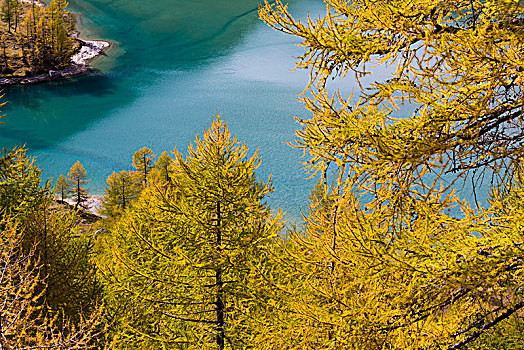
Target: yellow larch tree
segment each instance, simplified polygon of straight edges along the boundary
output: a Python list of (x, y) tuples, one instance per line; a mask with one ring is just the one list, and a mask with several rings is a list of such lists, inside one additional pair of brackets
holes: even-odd
[(156, 156), (151, 149), (147, 147), (143, 147), (135, 152), (133, 155), (133, 166), (139, 174), (141, 174), (143, 185), (146, 186), (148, 182), (147, 179), (148, 175), (153, 167)]
[(88, 183), (91, 179), (87, 179), (87, 173), (80, 161), (78, 161), (72, 165), (67, 175), (70, 187), (70, 191), (74, 199), (75, 203), (75, 208), (84, 204), (87, 200), (87, 191), (84, 185)]
[(185, 157), (175, 149), (166, 169), (170, 181), (163, 181), (162, 176), (144, 189), (138, 199), (109, 230), (104, 239), (98, 262), (106, 284), (107, 304), (115, 315), (115, 326), (112, 346), (116, 348), (147, 349), (151, 348), (224, 349), (240, 348), (254, 344), (258, 334), (262, 332), (259, 309), (265, 309), (253, 278), (267, 259), (269, 247), (281, 229), (280, 213), (272, 214), (264, 199), (272, 192), (271, 181), (261, 182), (256, 177), (255, 170), (259, 167), (260, 159), (257, 152), (248, 157), (248, 147), (232, 136), (224, 121), (218, 116), (209, 129), (190, 146)]
[(62, 174), (60, 174), (54, 185), (54, 190), (55, 194), (60, 196), (61, 203), (62, 202), (64, 202), (69, 196), (71, 194), (70, 189), (70, 185), (67, 178)]
[[(363, 349), (458, 349), (482, 347), (487, 338), (507, 326), (510, 319), (518, 320), (524, 306), (522, 287), (523, 244), (521, 199), (516, 195), (511, 203), (500, 193), (519, 191), (518, 162), (524, 151), (522, 121), (524, 62), (524, 5), (517, 1), (425, 1), (326, 0), (326, 14), (316, 19), (309, 17), (304, 21), (294, 18), (279, 0), (260, 7), (260, 17), (275, 29), (299, 37), (304, 51), (296, 67), (310, 70), (310, 83), (301, 98), (312, 117), (298, 119), (302, 126), (297, 132), (297, 146), (305, 150), (307, 169), (323, 178), (323, 186), (312, 200), (303, 231), (294, 233), (277, 258), (289, 278), (271, 281), (284, 297), (280, 305), (295, 321), (293, 327), (280, 322), (282, 338), (267, 338), (268, 349), (288, 342), (296, 348)], [(484, 175), (491, 190), (490, 202), (483, 203), (459, 196), (460, 184), (467, 181), (476, 191)], [(353, 92), (329, 91), (330, 80), (352, 79), (356, 87)], [(377, 71), (387, 76), (371, 83)], [(500, 348), (515, 346), (501, 343)]]
[(25, 149), (16, 148), (0, 157), (0, 267), (2, 278), (0, 278), (0, 299), (3, 306), (0, 309), (1, 326), (0, 331), (0, 344), (8, 349), (46, 348), (51, 349), (82, 349), (94, 347), (94, 339), (101, 329), (100, 323), (101, 315), (96, 305), (100, 291), (99, 285), (94, 278), (94, 266), (90, 259), (92, 241), (89, 234), (80, 234), (75, 226), (77, 218), (74, 212), (64, 212), (57, 210), (52, 201), (52, 192), (48, 182), (41, 179), (41, 172), (34, 159), (27, 156)]
[(142, 188), (141, 184), (142, 178), (139, 173), (123, 170), (119, 172), (114, 172), (108, 177), (104, 195), (101, 201), (101, 205), (99, 211), (102, 215), (111, 219), (116, 218), (128, 208), (133, 201), (137, 199)]

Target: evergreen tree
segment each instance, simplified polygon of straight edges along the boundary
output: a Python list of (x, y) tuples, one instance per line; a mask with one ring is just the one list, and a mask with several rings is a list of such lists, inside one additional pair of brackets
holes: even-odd
[(114, 346), (120, 348), (184, 347), (213, 348), (237, 348), (253, 343), (256, 334), (260, 333), (256, 289), (250, 278), (265, 259), (269, 244), (280, 229), (280, 215), (273, 216), (268, 206), (261, 201), (272, 191), (270, 183), (259, 182), (254, 174), (261, 161), (257, 154), (247, 158), (248, 148), (232, 137), (224, 122), (217, 117), (210, 129), (189, 148), (187, 158), (182, 157), (175, 148), (176, 159), (170, 172), (173, 185), (167, 188), (152, 185), (144, 189), (138, 201), (112, 228), (104, 243), (105, 251), (98, 259), (107, 284), (109, 308), (119, 313)]
[(87, 173), (80, 161), (77, 161), (70, 169), (68, 173), (68, 179), (70, 186), (70, 190), (75, 200), (75, 208), (82, 205), (86, 202), (88, 197), (86, 189), (83, 185), (87, 184), (91, 180), (87, 178)]

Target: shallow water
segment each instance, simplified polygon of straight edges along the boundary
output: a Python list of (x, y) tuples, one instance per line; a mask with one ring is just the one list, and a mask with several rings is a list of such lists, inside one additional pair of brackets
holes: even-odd
[[(8, 148), (25, 143), (44, 171), (44, 176), (57, 178), (60, 173), (66, 174), (73, 163), (80, 159), (91, 179), (87, 189), (93, 194), (103, 194), (106, 177), (113, 171), (130, 168), (132, 153), (143, 146), (151, 147), (157, 155), (176, 146), (184, 152), (196, 133), (200, 133), (209, 125), (213, 115), (220, 112), (229, 122), (230, 129), (253, 150), (258, 146), (262, 161), (258, 176), (264, 180), (272, 172), (275, 190), (269, 201), (273, 208), (282, 207), (290, 220), (300, 217), (300, 208), (304, 208), (313, 180), (305, 180), (306, 175), (299, 165), (300, 151), (284, 144), (294, 139), (293, 132), (298, 126), (290, 116), (303, 116), (306, 112), (296, 98), (307, 82), (307, 72), (290, 72), (301, 49), (294, 45), (297, 41), (265, 26), (257, 17), (257, 0), (212, 1), (208, 0), (70, 0), (71, 11), (81, 13), (81, 24), (83, 37), (111, 40), (116, 44), (93, 64), (101, 72), (64, 81), (28, 86), (5, 88), (4, 124), (0, 128), (0, 143)], [(315, 13), (322, 12), (323, 4), (321, 0), (298, 0), (290, 4), (294, 13), (304, 15), (308, 9)]]

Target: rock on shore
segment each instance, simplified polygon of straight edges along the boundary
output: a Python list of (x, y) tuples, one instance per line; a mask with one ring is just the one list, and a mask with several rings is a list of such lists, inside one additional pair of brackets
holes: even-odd
[(71, 60), (74, 64), (81, 65), (85, 65), (88, 60), (92, 59), (97, 56), (105, 49), (110, 46), (109, 42), (105, 41), (83, 41), (82, 39), (83, 45), (79, 52), (72, 57)]
[[(103, 196), (97, 195), (91, 195), (93, 196), (88, 196), (87, 200), (84, 204), (83, 209), (95, 215), (101, 216), (99, 215), (98, 211), (101, 205), (102, 197)], [(74, 206), (76, 202), (75, 201), (75, 200), (70, 198), (65, 200), (65, 203), (69, 204), (70, 206)], [(55, 201), (63, 203), (57, 198), (55, 198)]]

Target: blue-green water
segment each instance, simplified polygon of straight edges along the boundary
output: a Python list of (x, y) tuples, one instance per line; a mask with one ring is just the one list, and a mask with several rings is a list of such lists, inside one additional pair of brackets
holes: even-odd
[[(293, 131), (299, 126), (291, 116), (304, 116), (306, 112), (296, 98), (307, 82), (307, 72), (292, 72), (294, 57), (301, 53), (296, 40), (266, 27), (257, 17), (258, 0), (212, 0), (70, 0), (70, 11), (80, 13), (83, 37), (110, 40), (115, 43), (106, 56), (93, 62), (99, 73), (63, 81), (31, 86), (18, 86), (5, 89), (4, 124), (0, 128), (0, 143), (7, 147), (25, 143), (44, 171), (44, 177), (55, 177), (66, 172), (77, 159), (82, 162), (92, 180), (87, 189), (93, 194), (103, 194), (106, 178), (111, 172), (131, 167), (132, 153), (143, 146), (149, 146), (158, 154), (175, 146), (184, 151), (190, 142), (209, 125), (213, 115), (219, 112), (228, 120), (231, 130), (253, 149), (258, 147), (262, 158), (262, 166), (257, 175), (264, 180), (273, 173), (275, 191), (269, 202), (274, 207), (281, 207), (288, 212), (288, 219), (300, 217), (300, 205), (304, 209), (313, 180), (305, 180), (306, 175), (299, 165), (300, 151), (284, 144), (294, 139)], [(321, 0), (297, 0), (290, 5), (294, 13), (302, 15), (309, 11), (320, 13), (324, 6)]]

